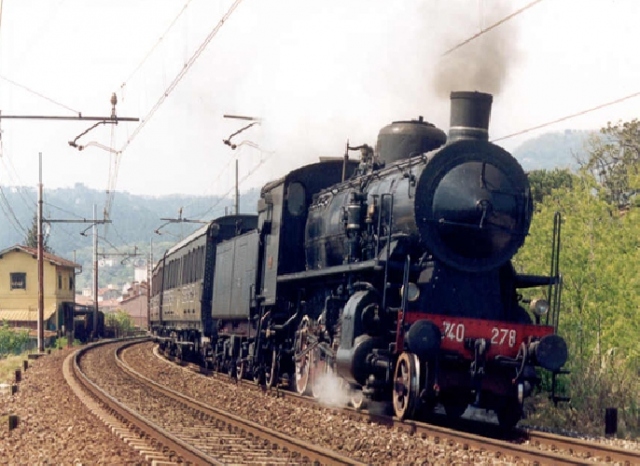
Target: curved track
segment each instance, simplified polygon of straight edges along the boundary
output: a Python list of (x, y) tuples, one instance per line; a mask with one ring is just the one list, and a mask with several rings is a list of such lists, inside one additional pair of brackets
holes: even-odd
[(90, 347), (76, 353), (69, 370), (92, 395), (100, 400), (120, 423), (130, 431), (132, 437), (140, 439), (148, 458), (181, 463), (204, 464), (244, 464), (249, 463), (268, 464), (361, 464), (334, 452), (322, 449), (263, 427), (247, 420), (208, 406), (143, 377), (119, 359), (122, 348), (137, 342), (119, 342)]

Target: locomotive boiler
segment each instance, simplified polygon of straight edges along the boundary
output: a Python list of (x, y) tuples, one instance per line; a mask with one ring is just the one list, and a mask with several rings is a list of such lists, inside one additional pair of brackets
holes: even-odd
[[(567, 347), (557, 332), (560, 284), (559, 261), (559, 219), (555, 224), (550, 275), (545, 276), (517, 274), (511, 262), (529, 232), (533, 210), (528, 179), (520, 165), (508, 152), (487, 140), (492, 95), (476, 92), (454, 92), (451, 96), (451, 123), (448, 135), (423, 119), (393, 122), (380, 131), (376, 146), (346, 147), (360, 152), (360, 159), (327, 159), (298, 169), (267, 185), (261, 190), (256, 229), (221, 239), (215, 246), (217, 259), (210, 261), (212, 292), (209, 320), (213, 328), (200, 334), (166, 333), (170, 322), (158, 318), (154, 327), (167, 338), (199, 354), (204, 361), (241, 377), (250, 375), (259, 383), (288, 385), (300, 393), (318, 396), (322, 377), (338, 377), (351, 394), (356, 408), (368, 400), (388, 401), (399, 418), (416, 418), (429, 412), (440, 402), (451, 417), (460, 416), (469, 404), (495, 411), (502, 426), (513, 426), (522, 416), (523, 400), (540, 381), (540, 369), (557, 374), (567, 360)], [(547, 298), (525, 302), (519, 290), (543, 286)], [(240, 256), (234, 255), (242, 243), (253, 245)]]

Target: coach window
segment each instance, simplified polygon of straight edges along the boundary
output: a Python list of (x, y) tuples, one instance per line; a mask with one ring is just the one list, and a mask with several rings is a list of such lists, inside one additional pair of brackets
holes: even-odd
[(16, 289), (26, 289), (26, 273), (20, 273), (10, 273), (10, 288), (11, 290)]
[(293, 216), (299, 216), (305, 213), (306, 205), (306, 192), (305, 188), (300, 182), (294, 182), (289, 185), (287, 193), (287, 204), (288, 212)]

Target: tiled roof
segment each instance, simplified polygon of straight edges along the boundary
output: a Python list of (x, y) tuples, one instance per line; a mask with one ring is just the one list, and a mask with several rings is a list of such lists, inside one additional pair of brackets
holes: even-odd
[[(44, 259), (55, 265), (63, 267), (74, 268), (81, 268), (81, 265), (47, 252), (44, 252)], [(22, 245), (17, 244), (1, 251), (0, 252), (0, 257), (7, 253), (14, 251), (21, 251), (31, 255), (37, 258), (37, 249), (29, 247)]]
[[(15, 322), (26, 322), (28, 321), (33, 322), (38, 320), (38, 312), (36, 308), (26, 309), (4, 309), (0, 308), (0, 321), (5, 320)], [(55, 304), (43, 310), (43, 320), (47, 320), (55, 313), (56, 307)]]

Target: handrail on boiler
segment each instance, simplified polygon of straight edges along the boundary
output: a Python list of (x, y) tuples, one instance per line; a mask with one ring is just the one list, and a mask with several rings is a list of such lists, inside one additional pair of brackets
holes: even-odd
[[(388, 275), (388, 270), (390, 253), (391, 237), (393, 217), (393, 204), (394, 198), (392, 193), (386, 193), (381, 195), (380, 200), (380, 204), (381, 214), (384, 206), (384, 199), (388, 197), (389, 199), (389, 206), (387, 222), (388, 231), (387, 232), (386, 253), (384, 275), (384, 281), (382, 305), (382, 309), (386, 308), (387, 283)], [(382, 215), (379, 214), (378, 219), (376, 246), (376, 258), (378, 258), (380, 241), (380, 234), (382, 226)]]

